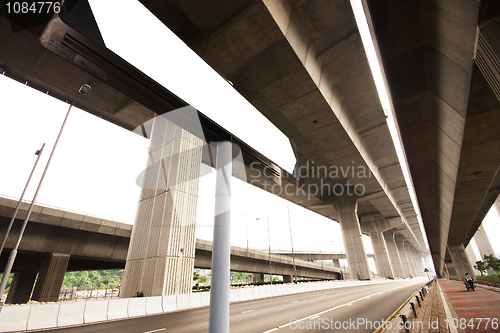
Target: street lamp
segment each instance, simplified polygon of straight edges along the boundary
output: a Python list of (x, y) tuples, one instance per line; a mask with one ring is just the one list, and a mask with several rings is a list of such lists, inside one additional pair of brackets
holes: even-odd
[[(269, 260), (270, 278), (270, 282), (272, 286), (273, 283), (272, 266), (271, 262), (272, 262), (271, 254), (270, 241), (270, 228), (269, 219), (267, 216), (266, 220), (267, 218), (268, 237), (268, 242)], [(260, 218), (256, 218), (256, 220), (260, 220)]]
[(297, 281), (297, 274), (295, 261), (294, 252), (293, 241), (292, 236), (292, 232), (290, 214), (290, 205), (287, 206), (288, 210), (288, 215), (290, 234), (291, 243), (292, 255), (294, 271), (294, 282), (296, 285)]
[(6, 265), (0, 286), (0, 297), (3, 295), (11, 270), (17, 254), (17, 250), (22, 239), (23, 234), (30, 217), (33, 207), (47, 171), (49, 167), (51, 161), (64, 128), (71, 110), (77, 101), (83, 96), (90, 92), (91, 88), (89, 84), (85, 84), (80, 87), (78, 96), (69, 107), (66, 115), (60, 130), (53, 147), (45, 168), (42, 175), (39, 183), (28, 211), (26, 217), (23, 222), (17, 241), (13, 249), (10, 254), (8, 261)]
[[(37, 155), (37, 158), (28, 179), (24, 189), (18, 202), (12, 217), (10, 221), (3, 240), (1, 245), (0, 246), (0, 256), (2, 252), (8, 237), (11, 229), (16, 217), (25, 193), (38, 163), (41, 156), (43, 152), (44, 146), (45, 148), (45, 144), (44, 142), (41, 149), (36, 151), (35, 155)], [(1, 294), (0, 297), (1, 299)]]

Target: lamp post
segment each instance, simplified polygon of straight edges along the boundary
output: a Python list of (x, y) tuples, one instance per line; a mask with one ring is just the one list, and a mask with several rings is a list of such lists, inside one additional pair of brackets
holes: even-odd
[(33, 207), (47, 171), (49, 167), (51, 161), (64, 128), (71, 110), (77, 101), (83, 96), (90, 92), (91, 88), (89, 84), (85, 84), (80, 87), (78, 96), (69, 107), (66, 115), (48, 160), (35, 193), (26, 216), (24, 220), (16, 243), (13, 249), (10, 254), (8, 261), (4, 270), (4, 274), (2, 280), (0, 284), (0, 297), (3, 295), (7, 282), (9, 276), (14, 262), (17, 254), (17, 250), (22, 239), (23, 234), (30, 217)]
[[(2, 252), (8, 237), (16, 216), (17, 216), (18, 211), (23, 198), (31, 179), (34, 172), (45, 147), (45, 143), (44, 142), (41, 149), (36, 151), (35, 155), (37, 155), (37, 158), (28, 179), (24, 189), (18, 202), (12, 217), (10, 221), (0, 248), (0, 256)], [(1, 294), (0, 297), (1, 299)]]
[(290, 233), (291, 245), (292, 252), (292, 256), (294, 271), (294, 282), (296, 285), (297, 281), (297, 274), (295, 261), (294, 252), (293, 242), (292, 233), (291, 223), (290, 214), (290, 205), (287, 206), (288, 210), (288, 216)]
[[(271, 286), (273, 283), (272, 266), (271, 262), (272, 262), (271, 254), (270, 241), (270, 228), (269, 219), (267, 216), (266, 220), (267, 218), (268, 237), (268, 244), (269, 262), (270, 276), (270, 280)], [(260, 218), (256, 218), (256, 220), (260, 220)]]

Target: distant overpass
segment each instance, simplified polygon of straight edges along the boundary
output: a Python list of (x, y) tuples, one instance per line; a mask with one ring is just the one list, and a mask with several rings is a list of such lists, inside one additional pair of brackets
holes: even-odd
[[(297, 259), (308, 261), (319, 260), (332, 260), (337, 261), (341, 259), (346, 259), (346, 253), (324, 252), (297, 252), (291, 253), (293, 252), (277, 251), (272, 252), (275, 254), (293, 257)], [(374, 258), (374, 254), (367, 254), (367, 258)]]
[[(67, 263), (59, 270), (70, 271), (110, 269), (124, 269), (132, 230), (132, 225), (122, 223), (47, 207), (35, 205), (31, 217), (24, 234), (12, 272), (21, 276), (29, 276), (29, 283), (23, 288), (32, 289), (37, 273), (44, 271), (44, 263), (48, 257), (58, 255), (59, 260)], [(291, 276), (294, 275), (293, 259), (289, 257), (275, 254), (270, 255), (261, 251), (232, 246), (231, 251), (231, 270), (253, 273), (260, 275), (270, 273), (270, 259), (272, 275), (283, 275), (285, 281), (291, 281)], [(303, 277), (323, 279), (339, 279), (341, 270), (330, 266), (322, 267), (322, 265), (301, 260), (296, 260), (295, 264), (298, 276)], [(10, 250), (15, 242), (29, 205), (24, 202), (19, 211), (3, 252), (0, 258), (0, 271), (4, 270)], [(201, 240), (196, 240), (195, 268), (211, 269), (212, 247), (212, 242)], [(6, 229), (17, 203), (15, 200), (0, 197), (0, 237), (4, 237)], [(54, 295), (58, 295), (62, 280), (61, 278), (56, 291), (51, 291)], [(25, 294), (21, 299), (27, 302)]]

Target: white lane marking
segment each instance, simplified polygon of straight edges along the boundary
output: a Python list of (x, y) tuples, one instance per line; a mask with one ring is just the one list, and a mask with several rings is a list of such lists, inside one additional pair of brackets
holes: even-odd
[[(313, 318), (318, 316), (318, 317), (323, 314), (337, 309), (345, 306), (349, 306), (356, 302), (370, 297), (378, 294), (378, 292), (373, 294), (363, 297), (357, 299), (326, 310), (317, 313), (285, 324), (279, 326), (270, 330), (269, 330), (262, 333), (270, 333), (289, 326), (295, 323), (303, 321), (309, 319), (315, 319)], [(390, 291), (405, 287), (407, 287), (405, 285), (403, 286), (397, 287), (386, 290), (386, 291)]]
[(300, 301), (297, 300), (292, 302), (290, 303), (298, 303)]
[(152, 333), (157, 332), (164, 331), (167, 329), (165, 328), (160, 328), (162, 329), (158, 329), (144, 332), (145, 333)]
[[(449, 309), (445, 298), (443, 292), (439, 283), (438, 284), (439, 290), (442, 300), (444, 308), (447, 318), (447, 322), (450, 323), (451, 323), (453, 319), (450, 309)], [(450, 325), (450, 329), (449, 327), (451, 333), (458, 333), (458, 330), (453, 326), (455, 325)]]
[(256, 310), (249, 310), (241, 312), (242, 314), (245, 313), (249, 313), (254, 311)]

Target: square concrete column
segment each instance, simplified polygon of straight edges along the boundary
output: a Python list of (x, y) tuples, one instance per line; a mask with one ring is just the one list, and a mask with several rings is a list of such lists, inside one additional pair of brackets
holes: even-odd
[(370, 273), (365, 249), (362, 240), (362, 235), (357, 213), (358, 204), (355, 198), (343, 196), (338, 198), (334, 201), (334, 205), (337, 212), (342, 233), (349, 269), (350, 278), (353, 279), (366, 280), (370, 280)]
[(32, 297), (31, 299), (40, 302), (54, 302), (58, 300), (62, 284), (65, 276), (66, 270), (70, 257), (68, 254), (53, 254), (44, 260), (36, 282)]
[(458, 244), (451, 244), (453, 245), (448, 244), (448, 250), (452, 259), (454, 265), (455, 271), (456, 276), (460, 278), (461, 277), (468, 273), (475, 279), (475, 275), (472, 267), (468, 259), (466, 254), (465, 249), (462, 243)]
[(394, 278), (405, 278), (402, 265), (398, 250), (395, 241), (395, 230), (390, 230), (383, 233), (384, 238), (386, 246), (389, 256), (389, 258), (394, 275)]
[[(490, 242), (487, 234), (485, 230), (481, 225), (476, 232), (473, 237), (475, 241), (479, 251), (481, 257), (481, 261), (484, 261), (484, 256), (487, 255), (487, 256), (491, 255), (495, 256), (495, 253)], [(490, 269), (486, 272), (489, 274), (495, 274), (494, 269)], [(475, 264), (475, 260), (473, 263), (470, 264)]]
[(10, 304), (20, 304), (27, 303), (30, 299), (38, 272), (19, 272), (14, 274), (14, 275), (5, 303)]
[(203, 141), (199, 138), (161, 116), (157, 116), (153, 121), (147, 167), (144, 173), (144, 181), (137, 214), (131, 237), (124, 274), (124, 279), (120, 297), (135, 297), (138, 293), (146, 296), (154, 296), (190, 293), (194, 266), (195, 246), (195, 231), (199, 178)]
[(340, 263), (339, 259), (332, 259), (333, 265), (334, 267), (339, 268), (340, 268)]
[(293, 281), (293, 276), (291, 275), (283, 275), (283, 283), (292, 283)]
[(415, 258), (417, 263), (417, 267), (419, 268), (419, 276), (425, 276), (426, 274), (424, 273), (425, 267), (421, 256), (416, 249), (414, 253), (415, 254)]
[(411, 253), (413, 260), (413, 261), (415, 264), (416, 272), (416, 276), (422, 276), (423, 272), (423, 268), (421, 266), (422, 264), (419, 256), (415, 248), (412, 248)]
[(256, 273), (252, 273), (252, 281), (253, 283), (257, 283), (264, 282), (264, 274)]
[(416, 267), (416, 266), (412, 252), (412, 247), (409, 241), (405, 240), (403, 243), (407, 260), (410, 268), (411, 276), (416, 276), (418, 275), (418, 271)]
[(405, 240), (403, 236), (396, 234), (395, 237), (396, 244), (403, 270), (403, 276), (406, 278), (410, 277), (412, 274), (410, 266), (408, 259), (406, 255), (406, 252), (404, 248), (404, 242)]
[(379, 221), (372, 221), (367, 223), (367, 229), (369, 230), (369, 234), (374, 252), (375, 258), (375, 262), (377, 270), (378, 275), (382, 277), (391, 278), (395, 277), (389, 258), (388, 252), (384, 238), (383, 233), (380, 226)]
[(476, 259), (476, 256), (472, 247), (471, 243), (469, 243), (465, 250), (467, 258), (472, 266), (474, 271), (474, 273), (477, 277), (477, 275), (482, 275), (482, 273), (473, 267), (476, 265), (476, 261), (478, 261), (478, 259)]

